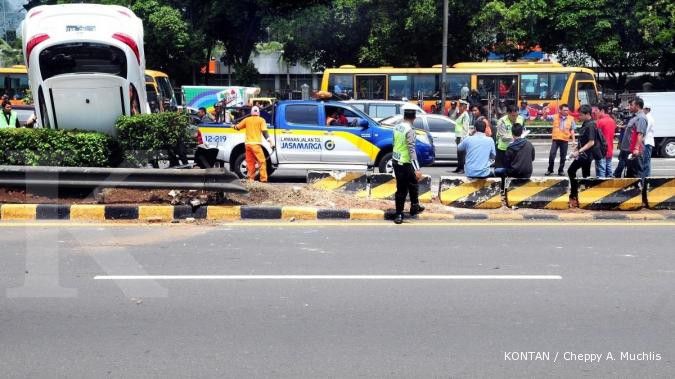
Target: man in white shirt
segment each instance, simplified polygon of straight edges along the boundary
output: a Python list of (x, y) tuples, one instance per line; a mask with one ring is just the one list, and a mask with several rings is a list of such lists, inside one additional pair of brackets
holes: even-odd
[(654, 130), (655, 122), (652, 114), (651, 113), (651, 105), (646, 103), (643, 109), (647, 120), (647, 130), (644, 141), (645, 147), (643, 157), (643, 178), (650, 176), (651, 172), (651, 157), (654, 146), (655, 148)]

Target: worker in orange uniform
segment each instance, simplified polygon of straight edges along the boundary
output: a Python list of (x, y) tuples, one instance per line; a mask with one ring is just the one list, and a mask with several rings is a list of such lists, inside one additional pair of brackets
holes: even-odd
[(258, 106), (252, 107), (250, 116), (245, 118), (241, 122), (234, 126), (235, 130), (245, 129), (245, 157), (247, 165), (247, 174), (249, 182), (255, 180), (256, 171), (255, 168), (257, 161), (260, 171), (260, 182), (267, 182), (266, 160), (262, 146), (262, 135), (268, 141), (274, 150), (275, 145), (274, 140), (269, 136), (266, 122), (260, 115), (260, 111)]

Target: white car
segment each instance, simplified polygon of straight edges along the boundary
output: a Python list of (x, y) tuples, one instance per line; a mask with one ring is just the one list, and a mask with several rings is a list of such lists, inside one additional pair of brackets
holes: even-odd
[[(416, 129), (428, 131), (431, 135), (433, 140), (435, 150), (436, 160), (457, 160), (457, 147), (455, 139), (455, 122), (448, 117), (442, 115), (430, 114), (418, 114), (412, 126)], [(381, 120), (380, 124), (386, 126), (392, 126), (402, 121), (403, 115), (394, 115)]]
[(427, 114), (424, 110), (417, 105), (409, 102), (401, 101), (370, 100), (369, 100), (348, 100), (343, 102), (369, 115), (373, 119), (378, 122), (385, 118), (396, 115), (402, 115), (403, 112), (402, 107), (405, 105), (415, 108), (418, 114)]

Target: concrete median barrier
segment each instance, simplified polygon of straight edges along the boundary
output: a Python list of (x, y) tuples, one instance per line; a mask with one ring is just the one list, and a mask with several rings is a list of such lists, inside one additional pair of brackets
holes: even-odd
[(671, 178), (647, 178), (645, 181), (646, 189), (645, 187), (647, 205), (650, 209), (659, 210), (675, 210), (675, 179)]
[(464, 208), (483, 209), (495, 209), (502, 207), (501, 188), (501, 179), (497, 178), (480, 179), (476, 180), (464, 178), (448, 177), (441, 177), (439, 191), (439, 197), (442, 204), (449, 206)]
[(520, 179), (515, 178), (506, 180), (506, 201), (508, 207), (512, 207), (542, 209), (549, 209), (560, 210), (568, 208), (569, 194), (569, 179), (565, 178), (540, 178)]
[(587, 178), (585, 179), (578, 179), (579, 185), (579, 208), (591, 210), (618, 210), (627, 211), (638, 210), (643, 207), (642, 186), (640, 178), (627, 178), (607, 179)]
[(307, 182), (312, 188), (330, 191), (358, 192), (367, 191), (368, 185), (368, 178), (365, 172), (332, 172), (310, 171), (307, 175)]
[[(370, 189), (369, 196), (372, 199), (379, 199), (394, 200), (396, 189), (396, 177), (392, 174), (374, 174), (369, 176)], [(418, 183), (419, 191), (419, 196), (420, 202), (429, 203), (432, 201), (431, 185), (431, 177), (425, 174)]]

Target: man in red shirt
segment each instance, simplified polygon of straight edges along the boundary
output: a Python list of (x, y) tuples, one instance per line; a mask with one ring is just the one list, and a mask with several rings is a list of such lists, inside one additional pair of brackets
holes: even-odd
[(612, 168), (612, 162), (614, 143), (614, 137), (616, 129), (616, 123), (611, 114), (611, 105), (607, 104), (602, 104), (598, 106), (599, 110), (598, 115), (597, 126), (598, 130), (602, 133), (607, 143), (607, 152), (604, 160), (600, 160), (596, 161), (596, 176), (599, 178), (609, 178), (613, 177)]

